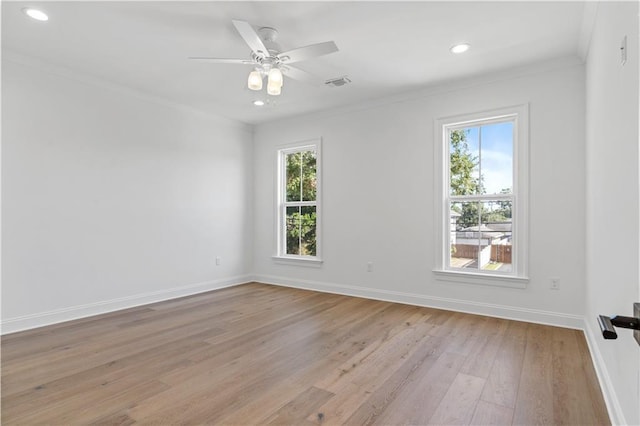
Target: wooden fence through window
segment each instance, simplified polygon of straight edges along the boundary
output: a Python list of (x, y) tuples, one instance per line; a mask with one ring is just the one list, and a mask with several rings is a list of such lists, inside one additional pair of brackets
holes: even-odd
[[(512, 245), (491, 245), (491, 251), (490, 260), (494, 262), (512, 264)], [(457, 258), (477, 259), (479, 247), (477, 245), (461, 244), (454, 244), (453, 246), (455, 249), (451, 256)]]

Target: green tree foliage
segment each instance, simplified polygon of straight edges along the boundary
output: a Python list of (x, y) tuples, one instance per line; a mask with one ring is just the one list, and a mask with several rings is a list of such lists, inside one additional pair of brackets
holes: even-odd
[(467, 139), (469, 129), (453, 130), (450, 136), (450, 185), (451, 195), (471, 195), (480, 193), (480, 180), (473, 174), (477, 175), (478, 158), (474, 156), (470, 153)]
[[(512, 219), (512, 201), (498, 201), (498, 207), (497, 211), (501, 216), (503, 220)], [(502, 194), (511, 194), (513, 189), (509, 188), (504, 188), (499, 192)]]
[[(286, 155), (286, 201), (293, 202), (315, 201), (317, 193), (316, 164), (316, 156), (314, 151), (304, 151)], [(315, 206), (289, 206), (286, 212), (286, 246), (287, 254), (316, 256), (316, 223), (317, 215)]]
[(315, 207), (291, 207), (287, 209), (287, 243), (287, 254), (316, 256), (316, 214)]
[[(481, 193), (481, 182), (477, 175), (478, 159), (470, 152), (467, 137), (469, 130), (467, 129), (453, 130), (450, 135), (450, 190), (451, 195), (473, 195)], [(479, 204), (474, 202), (467, 203), (453, 203), (452, 210), (460, 214), (457, 220), (458, 229), (478, 225), (478, 214)]]

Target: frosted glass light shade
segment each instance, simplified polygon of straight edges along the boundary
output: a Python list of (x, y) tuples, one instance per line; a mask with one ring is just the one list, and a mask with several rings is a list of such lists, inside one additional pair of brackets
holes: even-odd
[(262, 77), (260, 72), (258, 71), (253, 71), (249, 74), (248, 81), (248, 89), (258, 91), (262, 89), (263, 84), (262, 83)]
[(282, 88), (283, 82), (283, 76), (281, 71), (277, 68), (273, 68), (269, 71), (268, 78), (268, 84), (271, 85), (277, 85)]
[(267, 86), (267, 92), (268, 94), (273, 96), (277, 96), (281, 94), (281, 84), (273, 84), (270, 80)]

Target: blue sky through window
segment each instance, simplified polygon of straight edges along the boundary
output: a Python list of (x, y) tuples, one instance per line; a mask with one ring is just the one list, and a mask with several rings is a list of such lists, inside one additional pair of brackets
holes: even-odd
[[(475, 127), (467, 128), (467, 140), (471, 154), (481, 160), (481, 173), (484, 178), (483, 184), (486, 194), (498, 193), (505, 188), (513, 189), (513, 122), (504, 122)], [(476, 168), (474, 177), (478, 178), (480, 171)], [(480, 146), (480, 132), (482, 136)]]

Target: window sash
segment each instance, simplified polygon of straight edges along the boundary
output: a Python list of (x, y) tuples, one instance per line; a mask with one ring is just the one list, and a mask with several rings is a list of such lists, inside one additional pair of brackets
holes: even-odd
[[(451, 255), (445, 257), (445, 269), (447, 270), (477, 274), (486, 274), (510, 276), (516, 276), (517, 270), (516, 266), (518, 261), (518, 252), (515, 248), (517, 243), (517, 232), (514, 231), (515, 227), (514, 219), (516, 215), (516, 210), (515, 197), (512, 195), (498, 197), (488, 196), (477, 196), (457, 196), (455, 200), (452, 197), (445, 202), (446, 210), (451, 213), (453, 203), (471, 202), (479, 204), (485, 202), (511, 202), (511, 224), (510, 237), (512, 242), (511, 257), (511, 271), (506, 271), (483, 269), (478, 255), (478, 263), (477, 268), (462, 268), (451, 266)], [(452, 245), (451, 236), (454, 232), (458, 233), (457, 229), (452, 229), (452, 221), (450, 215), (445, 222), (446, 248), (446, 253), (451, 253)], [(476, 225), (480, 227), (489, 222), (483, 222), (480, 214)], [(482, 239), (480, 228), (478, 231), (478, 246), (481, 246), (480, 242)]]

